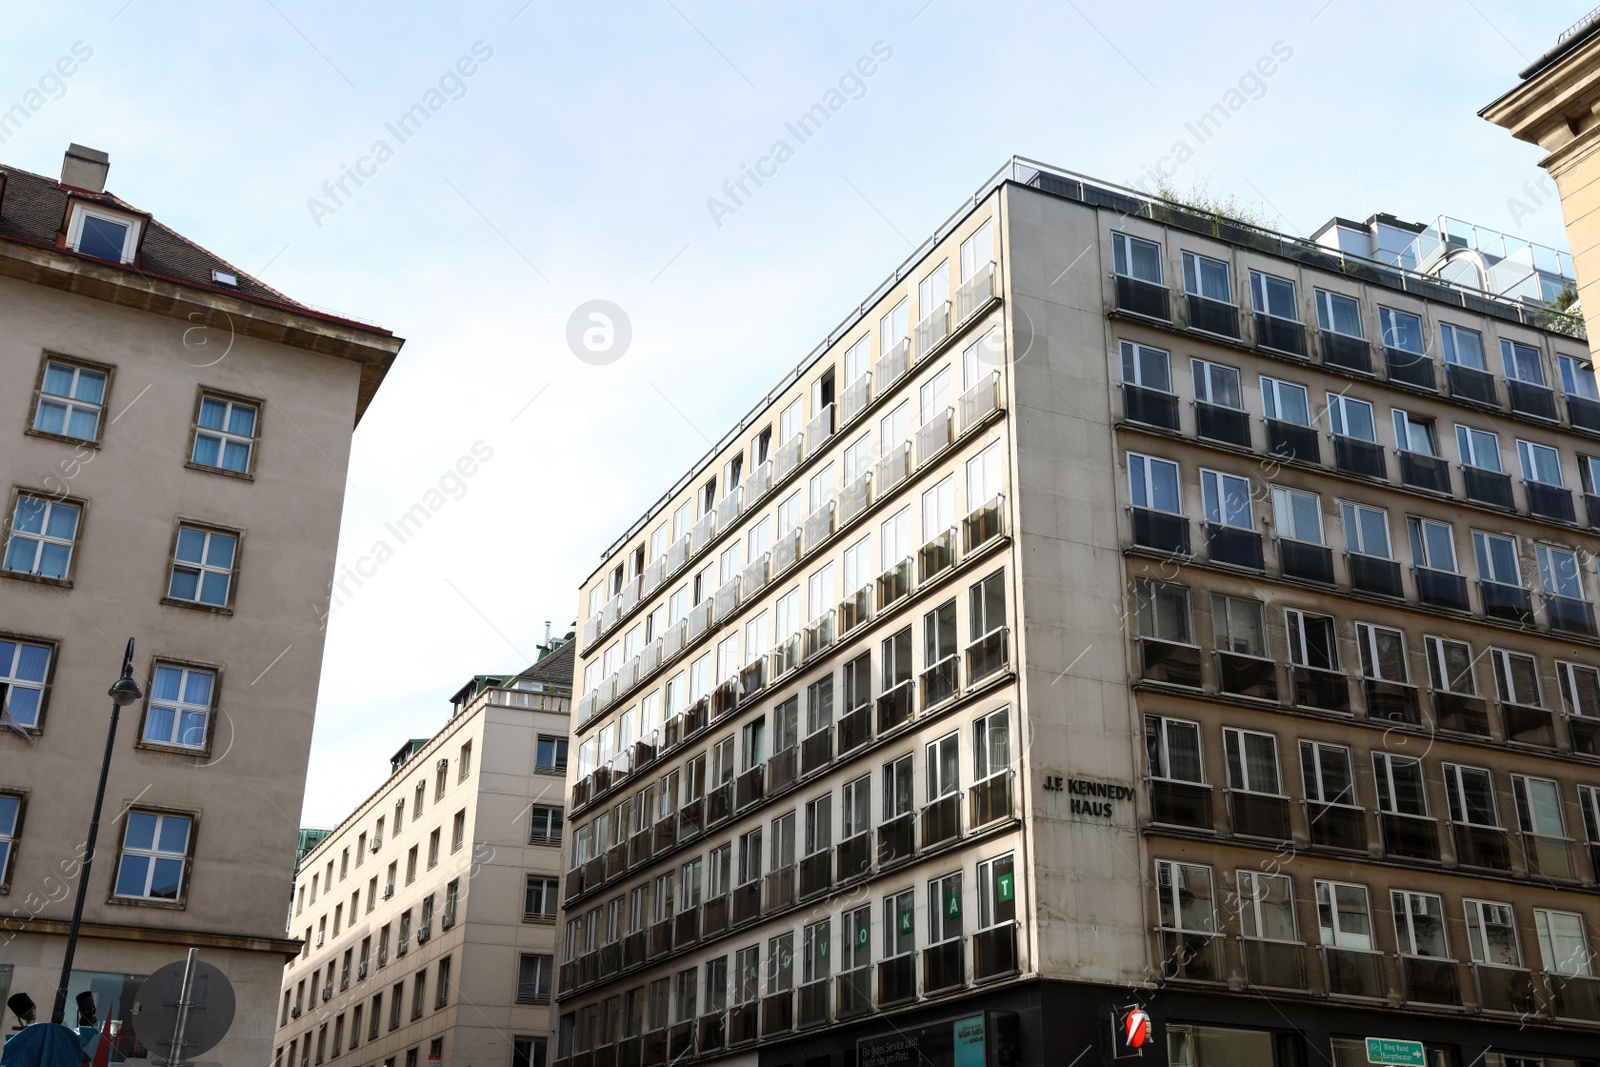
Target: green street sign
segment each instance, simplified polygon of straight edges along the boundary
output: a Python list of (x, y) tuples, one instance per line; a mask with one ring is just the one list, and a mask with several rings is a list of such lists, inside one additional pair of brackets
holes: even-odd
[(1011, 872), (999, 876), (997, 880), (997, 896), (999, 903), (1009, 902), (1014, 899), (1014, 876)]
[(1365, 1041), (1366, 1045), (1367, 1061), (1372, 1064), (1405, 1065), (1409, 1067), (1427, 1067), (1424, 1047), (1421, 1042), (1397, 1039), (1367, 1037)]

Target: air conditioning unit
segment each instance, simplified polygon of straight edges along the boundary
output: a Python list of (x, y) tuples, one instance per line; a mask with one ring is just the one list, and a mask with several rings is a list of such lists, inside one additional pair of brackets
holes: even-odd
[(325, 1001), (331, 1000), (334, 992), (332, 983), (330, 982), (324, 986), (322, 993), (322, 999)]
[(426, 942), (431, 936), (431, 924), (424, 923), (419, 926), (416, 935), (416, 939), (419, 944)]
[(358, 980), (363, 980), (367, 977), (369, 965), (367, 960), (364, 959), (358, 964), (357, 975)]
[(448, 929), (454, 926), (456, 921), (455, 915), (450, 912), (446, 912), (441, 918), (441, 929)]
[(397, 939), (397, 947), (396, 952), (397, 956), (402, 956), (407, 953), (409, 946), (409, 938), (402, 936)]
[(382, 845), (382, 839), (374, 839), (369, 848), (369, 851), (374, 854), (378, 853), (381, 849)]
[(290, 1017), (296, 1019), (300, 1017), (302, 1013), (302, 1009), (298, 1004), (291, 1009)]
[(319, 932), (316, 939), (315, 946), (319, 948), (324, 944), (325, 933)]
[(436, 769), (440, 770), (444, 770), (448, 769), (448, 765), (449, 763), (448, 758), (440, 758), (436, 764)]
[(394, 896), (395, 887), (391, 884), (385, 886), (382, 898), (386, 901)]

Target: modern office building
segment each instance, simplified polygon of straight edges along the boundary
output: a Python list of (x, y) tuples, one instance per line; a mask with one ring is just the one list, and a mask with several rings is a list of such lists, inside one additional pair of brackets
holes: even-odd
[(607, 550), (583, 586), (554, 1060), (561, 1067), (630, 1067), (691, 1062), (774, 1065), (1105, 1063), (1114, 1055), (1113, 1012), (1137, 1005), (1155, 1021), (1143, 1062), (1193, 1066), (1366, 1064), (1365, 1037), (1403, 1042), (1433, 1067), (1592, 1063), (1600, 1046), (1600, 868), (1600, 572), (1600, 402), (1582, 339), (1546, 329), (1548, 310), (1013, 159)]
[(1561, 34), (1556, 46), (1520, 72), (1520, 84), (1479, 111), (1480, 116), (1511, 131), (1516, 138), (1539, 145), (1549, 153), (1540, 163), (1554, 183), (1554, 197), (1546, 184), (1531, 181), (1511, 198), (1514, 209), (1532, 213), (1559, 196), (1578, 279), (1579, 302), (1591, 307), (1600, 306), (1600, 150), (1600, 9), (1591, 12)]
[(294, 891), (288, 927), (304, 947), (281, 973), (272, 1067), (347, 1064), (353, 1067), (426, 1067), (430, 1063), (544, 1067), (554, 966), (553, 950), (574, 647), (570, 641), (541, 649), (541, 659), (519, 675), (477, 675), (452, 697), (450, 718), (434, 737), (408, 741), (391, 758), (387, 782), (306, 855)]
[(5, 502), (0, 580), (0, 992), (26, 992), (48, 1019), (60, 975), (111, 708), (106, 689), (117, 679), (126, 640), (138, 640), (132, 670), (145, 696), (121, 712), (70, 992), (91, 990), (124, 1030), (123, 1047), (139, 1048), (132, 1000), (142, 978), (193, 948), (230, 978), (239, 1006), (231, 1030), (211, 1054), (226, 1063), (261, 1063), (269, 1059), (274, 1003), (285, 957), (299, 948), (282, 934), (323, 652), (323, 617), (333, 570), (351, 436), (402, 344), (388, 331), (297, 304), (105, 190), (107, 155), (74, 145), (67, 150), (60, 180), (0, 167), (0, 425), (9, 443), (0, 453)]

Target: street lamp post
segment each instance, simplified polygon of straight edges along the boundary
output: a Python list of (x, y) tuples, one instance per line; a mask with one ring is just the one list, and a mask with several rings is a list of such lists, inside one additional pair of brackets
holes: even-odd
[(99, 779), (92, 812), (60, 979), (54, 1002), (52, 1024), (64, 1024), (68, 990), (81, 923), (91, 866), (94, 858), (102, 807), (118, 724), (120, 709), (140, 699), (143, 695), (131, 672), (135, 642), (131, 637), (126, 646), (120, 678), (107, 691), (113, 703)]

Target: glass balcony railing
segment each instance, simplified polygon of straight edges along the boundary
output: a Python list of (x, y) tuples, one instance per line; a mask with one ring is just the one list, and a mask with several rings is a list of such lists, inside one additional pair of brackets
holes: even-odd
[(773, 754), (766, 762), (765, 783), (766, 791), (770, 793), (779, 793), (795, 784), (799, 777), (799, 745), (791, 743), (782, 750)]
[(1518, 413), (1554, 422), (1558, 419), (1555, 395), (1552, 390), (1544, 386), (1507, 377), (1506, 384), (1512, 410)]
[(1185, 299), (1188, 323), (1191, 328), (1237, 339), (1240, 335), (1238, 307), (1233, 304), (1186, 292)]
[(958, 938), (927, 947), (922, 952), (923, 990), (925, 994), (958, 987), (965, 984), (964, 942)]
[(1478, 1007), (1485, 1011), (1514, 1013), (1520, 1016), (1534, 1016), (1540, 1011), (1535, 991), (1534, 976), (1531, 971), (1519, 967), (1493, 965), (1473, 962), (1469, 966), (1473, 975)]
[(1532, 607), (1530, 594), (1525, 588), (1488, 581), (1479, 581), (1479, 588), (1485, 614), (1490, 617), (1513, 622), (1525, 627), (1531, 627), (1533, 623)]
[(1419, 599), (1424, 604), (1463, 612), (1470, 610), (1466, 577), (1459, 574), (1423, 567), (1414, 567), (1413, 571)]
[(1217, 981), (1223, 979), (1222, 966), (1221, 939), (1214, 935), (1188, 931), (1161, 929), (1159, 935), (1163, 973), (1167, 978), (1206, 981)]
[(880, 869), (911, 859), (915, 856), (914, 829), (915, 817), (907, 813), (886, 821), (877, 828), (876, 835), (877, 842), (876, 861)]
[(1563, 838), (1521, 833), (1520, 843), (1527, 870), (1530, 875), (1563, 881), (1576, 881), (1578, 876), (1571, 843)]
[(1315, 846), (1366, 852), (1368, 844), (1364, 809), (1343, 804), (1321, 803), (1307, 800), (1305, 804), (1306, 818), (1311, 841)]
[(997, 821), (1013, 817), (1014, 772), (1008, 768), (981, 780), (969, 788), (969, 811), (970, 825), (976, 828)]
[(873, 866), (873, 835), (867, 831), (842, 840), (836, 851), (836, 880), (841, 884), (870, 873)]
[(1457, 364), (1447, 363), (1446, 369), (1450, 395), (1454, 398), (1480, 406), (1498, 408), (1500, 404), (1493, 375), (1485, 371)]
[(877, 965), (878, 1005), (882, 1007), (915, 999), (917, 995), (917, 988), (915, 968), (916, 955), (909, 952), (903, 955), (882, 960)]
[(839, 514), (838, 522), (842, 526), (849, 524), (871, 504), (871, 472), (869, 471), (847, 484), (840, 492), (838, 508)]
[(1565, 399), (1572, 428), (1600, 434), (1600, 401), (1576, 396), (1568, 394)]
[(837, 1014), (840, 1019), (850, 1018), (868, 1013), (872, 1010), (872, 969), (869, 965), (842, 973), (836, 978), (837, 988)]
[(1009, 628), (1001, 627), (979, 638), (968, 646), (965, 652), (968, 684), (975, 685), (981, 681), (1006, 669), (1009, 664)]
[(1207, 545), (1207, 556), (1211, 561), (1258, 571), (1263, 569), (1264, 563), (1261, 535), (1253, 530), (1207, 522), (1204, 527)]
[(1452, 959), (1402, 955), (1399, 958), (1404, 998), (1409, 1002), (1435, 1005), (1458, 1006), (1462, 1004), (1458, 964)]
[(1252, 985), (1283, 989), (1306, 990), (1307, 986), (1304, 963), (1304, 947), (1301, 943), (1273, 941), (1245, 938), (1239, 941), (1246, 980)]
[(1556, 743), (1553, 711), (1540, 707), (1501, 702), (1500, 711), (1506, 740), (1554, 749)]
[(1590, 637), (1596, 636), (1595, 612), (1592, 605), (1581, 599), (1547, 594), (1544, 598), (1547, 619), (1552, 629)]
[(836, 511), (836, 502), (830, 499), (825, 501), (810, 513), (803, 522), (804, 542), (812, 551), (834, 533), (834, 523)]
[(838, 745), (839, 755), (843, 756), (873, 739), (872, 726), (872, 705), (867, 703), (840, 716), (838, 727)]
[(957, 558), (956, 548), (958, 532), (956, 527), (952, 526), (936, 535), (918, 551), (918, 582), (926, 582), (954, 566)]
[(1332, 437), (1336, 468), (1344, 472), (1379, 479), (1386, 479), (1388, 475), (1383, 447), (1376, 442), (1334, 433)]
[(872, 600), (873, 586), (869, 583), (849, 594), (838, 606), (835, 613), (839, 635), (843, 636), (859, 626), (870, 620), (872, 612)]
[(1327, 330), (1320, 330), (1319, 337), (1324, 363), (1365, 374), (1372, 374), (1371, 346), (1365, 339)]
[(935, 414), (915, 432), (916, 462), (919, 467), (926, 465), (930, 460), (951, 444), (954, 439), (955, 413), (953, 408), (948, 408)]
[(1348, 714), (1350, 709), (1349, 678), (1344, 672), (1295, 664), (1289, 666), (1291, 690), (1295, 706)]
[(1451, 823), (1451, 831), (1457, 862), (1463, 866), (1504, 871), (1511, 871), (1510, 852), (1505, 832), (1501, 828), (1459, 823)]
[(1015, 923), (1007, 923), (1003, 925), (975, 932), (972, 939), (973, 957), (973, 978), (975, 982), (982, 982), (1016, 973), (1018, 969), (1017, 930)]
[(1396, 598), (1403, 596), (1400, 565), (1395, 560), (1351, 552), (1346, 554), (1352, 590)]
[(758, 465), (744, 480), (742, 490), (745, 507), (751, 507), (761, 500), (773, 484), (773, 466), (770, 460)]
[(997, 495), (974, 510), (962, 521), (963, 551), (969, 554), (999, 537), (1004, 531), (1003, 519), (1005, 496)]
[(922, 849), (928, 849), (957, 840), (961, 833), (961, 794), (952, 791), (928, 803), (922, 810), (920, 818), (921, 828), (920, 838)]
[(1558, 1019), (1568, 1019), (1589, 1022), (1600, 1022), (1600, 979), (1587, 976), (1565, 975), (1547, 972), (1544, 976), (1549, 993), (1552, 1014)]
[(1213, 828), (1211, 788), (1203, 784), (1151, 777), (1148, 781), (1152, 820), (1157, 823), (1209, 830)]
[(1178, 397), (1173, 394), (1124, 382), (1121, 386), (1125, 417), (1131, 421), (1175, 431), (1179, 430)]
[(1466, 499), (1508, 511), (1514, 510), (1514, 503), (1509, 476), (1501, 472), (1465, 465), (1460, 468), (1462, 472)]
[(959, 656), (951, 654), (927, 668), (920, 677), (922, 693), (922, 705), (925, 709), (933, 707), (959, 694)]
[(799, 1009), (797, 1025), (802, 1029), (823, 1025), (830, 1021), (830, 996), (832, 984), (830, 979), (825, 978), (799, 987)]
[(877, 730), (880, 735), (896, 728), (911, 719), (913, 710), (915, 683), (912, 679), (907, 678), (890, 687), (878, 697), (877, 706), (878, 717)]
[(1243, 410), (1197, 401), (1194, 405), (1196, 416), (1196, 431), (1198, 437), (1233, 444), (1247, 449), (1252, 445), (1249, 414)]
[(1144, 680), (1199, 689), (1201, 685), (1201, 651), (1198, 646), (1140, 636), (1138, 640), (1140, 650), (1141, 676)]
[(1424, 490), (1449, 495), (1451, 490), (1448, 462), (1439, 457), (1422, 453), (1401, 450), (1397, 450), (1402, 480), (1405, 485)]
[(1371, 678), (1363, 678), (1362, 683), (1369, 720), (1422, 726), (1422, 719), (1417, 688), (1409, 684)]
[(951, 325), (951, 306), (948, 300), (931, 310), (914, 328), (915, 344), (915, 358), (919, 361), (925, 358), (949, 336)]
[(1257, 311), (1252, 315), (1256, 341), (1259, 346), (1303, 357), (1307, 355), (1306, 331), (1304, 323)]
[(774, 484), (780, 483), (797, 469), (803, 457), (804, 447), (803, 434), (797, 432), (794, 436), (778, 445), (773, 454), (773, 476)]
[(768, 913), (792, 905), (796, 899), (796, 868), (792, 862), (765, 875), (763, 890), (763, 910)]
[(1118, 274), (1113, 276), (1115, 305), (1117, 309), (1170, 322), (1171, 317), (1169, 289), (1164, 285), (1124, 275)]
[(1384, 347), (1384, 356), (1388, 376), (1391, 381), (1427, 390), (1437, 390), (1437, 385), (1433, 361), (1424, 355), (1390, 347)]
[(997, 371), (980, 380), (959, 398), (960, 429), (963, 434), (969, 431), (991, 413), (1001, 407), (1000, 376)]
[(1381, 956), (1374, 952), (1320, 945), (1319, 950), (1323, 958), (1326, 989), (1329, 994), (1370, 998), (1383, 998), (1387, 992), (1382, 977)]
[[(908, 372), (910, 365), (910, 351), (911, 347), (909, 338), (903, 338), (890, 347), (885, 355), (876, 362), (873, 372), (874, 379), (878, 384), (878, 390), (880, 394), (887, 390)], [(887, 344), (889, 340), (883, 339), (879, 344)]]
[(832, 646), (835, 639), (835, 615), (833, 610), (829, 609), (807, 624), (803, 631), (803, 659), (808, 662)]
[(990, 300), (996, 296), (996, 280), (995, 265), (992, 261), (982, 266), (957, 288), (955, 299), (956, 324), (964, 323)]
[(1315, 427), (1268, 418), (1264, 420), (1267, 433), (1268, 450), (1281, 458), (1315, 464), (1321, 463), (1319, 434)]
[(850, 424), (870, 403), (872, 396), (871, 386), (872, 382), (872, 373), (868, 371), (863, 373), (853, 382), (848, 385), (840, 392), (838, 401), (839, 423), (841, 427)]
[(1569, 523), (1575, 522), (1575, 509), (1571, 491), (1557, 485), (1525, 479), (1523, 484), (1530, 514), (1541, 517)]
[(808, 776), (826, 767), (833, 760), (833, 728), (830, 724), (809, 734), (801, 743), (800, 773), (802, 777)]
[(1182, 515), (1140, 507), (1131, 507), (1134, 544), (1174, 554), (1188, 554), (1190, 549), (1188, 520)]
[(802, 858), (799, 869), (799, 897), (802, 901), (832, 888), (833, 862), (833, 849), (827, 848)]
[(1289, 800), (1285, 797), (1228, 789), (1227, 796), (1233, 833), (1238, 835), (1283, 841), (1290, 840), (1290, 827)]
[(1277, 673), (1276, 661), (1267, 658), (1219, 650), (1215, 650), (1219, 691), (1229, 694), (1273, 701), (1278, 700)]
[(1437, 862), (1440, 858), (1437, 822), (1426, 817), (1384, 812), (1378, 816), (1385, 857)]
[(876, 464), (873, 471), (873, 484), (879, 500), (888, 494), (890, 490), (908, 477), (911, 467), (911, 442), (907, 441), (891, 447)]

